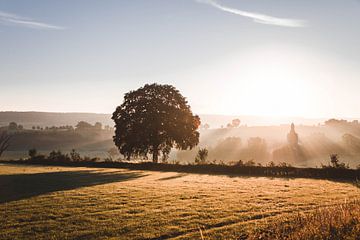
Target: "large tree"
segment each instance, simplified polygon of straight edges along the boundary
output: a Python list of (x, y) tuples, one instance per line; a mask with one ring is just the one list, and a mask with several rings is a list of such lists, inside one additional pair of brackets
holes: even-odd
[(166, 156), (173, 147), (184, 150), (196, 146), (199, 142), (199, 133), (197, 130), (200, 124), (200, 118), (193, 114), (186, 100), (175, 87), (170, 85), (150, 84), (146, 84), (145, 86), (125, 94), (123, 103), (117, 107), (112, 117), (115, 123), (115, 135), (113, 139), (121, 154), (125, 155), (129, 160), (131, 156), (153, 154), (153, 162), (158, 162), (159, 155), (162, 154)]

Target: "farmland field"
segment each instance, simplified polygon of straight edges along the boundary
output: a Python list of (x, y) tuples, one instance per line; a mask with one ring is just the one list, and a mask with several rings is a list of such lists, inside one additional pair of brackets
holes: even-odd
[(168, 172), (134, 171), (121, 169), (80, 168), (35, 166), (0, 165), (0, 235), (0, 239), (149, 239), (238, 239), (249, 235), (255, 231), (304, 213), (310, 213), (316, 209), (333, 206), (355, 200), (360, 198), (360, 189), (349, 183), (341, 183), (324, 180), (302, 179), (277, 179), (191, 174)]

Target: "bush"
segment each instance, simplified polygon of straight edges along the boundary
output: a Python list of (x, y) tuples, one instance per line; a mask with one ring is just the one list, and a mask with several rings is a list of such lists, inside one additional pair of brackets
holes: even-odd
[(80, 154), (78, 152), (77, 153), (75, 149), (72, 149), (71, 153), (70, 151), (70, 155), (71, 161), (78, 162), (82, 160)]
[(206, 159), (208, 155), (208, 150), (205, 148), (201, 149), (200, 148), (195, 159), (195, 163), (198, 164), (204, 164), (206, 163)]
[(250, 160), (246, 162), (245, 163), (244, 165), (248, 167), (252, 167), (256, 166), (256, 164), (254, 160)]
[(272, 161), (271, 161), (265, 166), (270, 167), (274, 167), (277, 165)]
[(292, 165), (285, 162), (280, 162), (277, 166), (281, 168), (293, 167), (292, 166)]
[(31, 148), (28, 152), (28, 156), (29, 154), (30, 159), (34, 159), (37, 155), (37, 151), (34, 147), (32, 150)]
[(240, 167), (244, 166), (244, 162), (241, 160), (240, 160), (236, 162), (232, 165), (235, 166)]
[(330, 154), (330, 161), (329, 165), (322, 165), (322, 168), (328, 168), (345, 169), (349, 169), (349, 165), (347, 165), (344, 163), (342, 163), (340, 162), (338, 154)]
[(54, 150), (50, 152), (48, 158), (46, 159), (54, 161), (67, 162), (71, 161), (71, 158), (67, 155), (69, 154), (64, 154), (59, 150), (56, 151)]

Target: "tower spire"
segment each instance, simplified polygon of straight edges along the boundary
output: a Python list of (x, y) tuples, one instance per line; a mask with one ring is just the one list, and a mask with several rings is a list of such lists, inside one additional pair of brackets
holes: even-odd
[(295, 126), (293, 122), (291, 125), (291, 129), (287, 136), (287, 138), (289, 145), (293, 146), (297, 146), (298, 144), (298, 135), (295, 131)]

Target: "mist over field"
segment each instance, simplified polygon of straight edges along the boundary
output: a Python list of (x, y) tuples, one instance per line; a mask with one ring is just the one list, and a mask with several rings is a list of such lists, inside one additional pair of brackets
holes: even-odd
[[(334, 122), (318, 119), (292, 118), (282, 118), (270, 119), (266, 121), (277, 121), (284, 124), (276, 124), (266, 125), (265, 117), (255, 117), (243, 116), (243, 120), (234, 116), (200, 115), (202, 123), (200, 130), (199, 146), (191, 150), (181, 151), (174, 150), (169, 157), (169, 161), (178, 161), (184, 163), (193, 162), (200, 148), (207, 148), (209, 152), (208, 161), (217, 162), (233, 163), (241, 160), (245, 162), (252, 161), (265, 165), (272, 161), (276, 163), (285, 162), (294, 166), (309, 167), (318, 167), (327, 162), (330, 154), (338, 153), (342, 160), (354, 168), (359, 165), (360, 147), (360, 125), (354, 120)], [(3, 155), (2, 159), (21, 158), (27, 158), (29, 149), (34, 148), (44, 153), (48, 153), (52, 150), (61, 150), (68, 153), (73, 149), (77, 150), (83, 155), (88, 155), (94, 157), (106, 158), (108, 150), (116, 147), (112, 140), (113, 135), (111, 119), (109, 114), (78, 113), (53, 113), (31, 112), (0, 112), (0, 122), (5, 129), (9, 123), (18, 121), (17, 124), (24, 126), (24, 130), (18, 131), (12, 142), (8, 152)], [(294, 129), (298, 135), (299, 151), (298, 156), (286, 149), (288, 145), (287, 135), (290, 130), (290, 123), (284, 123), (288, 121), (298, 122)], [(76, 124), (81, 121), (92, 123), (100, 122), (103, 126), (97, 131), (73, 131), (69, 129), (61, 129), (61, 126), (70, 126), (75, 128)], [(231, 126), (231, 121), (238, 118), (241, 122), (236, 126)], [(256, 123), (264, 123), (257, 127)]]
[[(43, 127), (50, 126), (59, 126), (70, 125), (75, 126), (80, 121), (85, 121), (94, 124), (99, 121), (104, 125), (108, 125), (112, 126), (114, 124), (111, 118), (111, 114), (91, 113), (82, 113), (38, 112), (34, 111), (30, 112), (0, 111), (0, 127), (6, 126), (11, 122), (15, 122), (22, 125), (26, 128), (30, 128), (34, 126), (39, 126)], [(266, 116), (228, 115), (206, 114), (199, 114), (202, 122), (209, 124), (211, 128), (220, 128), (233, 120), (237, 118), (241, 119), (242, 125), (255, 126), (266, 126), (273, 125), (288, 124), (292, 122), (296, 124), (309, 125), (316, 125), (323, 122), (328, 119), (324, 118), (315, 119), (296, 117), (276, 117)], [(351, 121), (355, 119), (347, 119)]]

